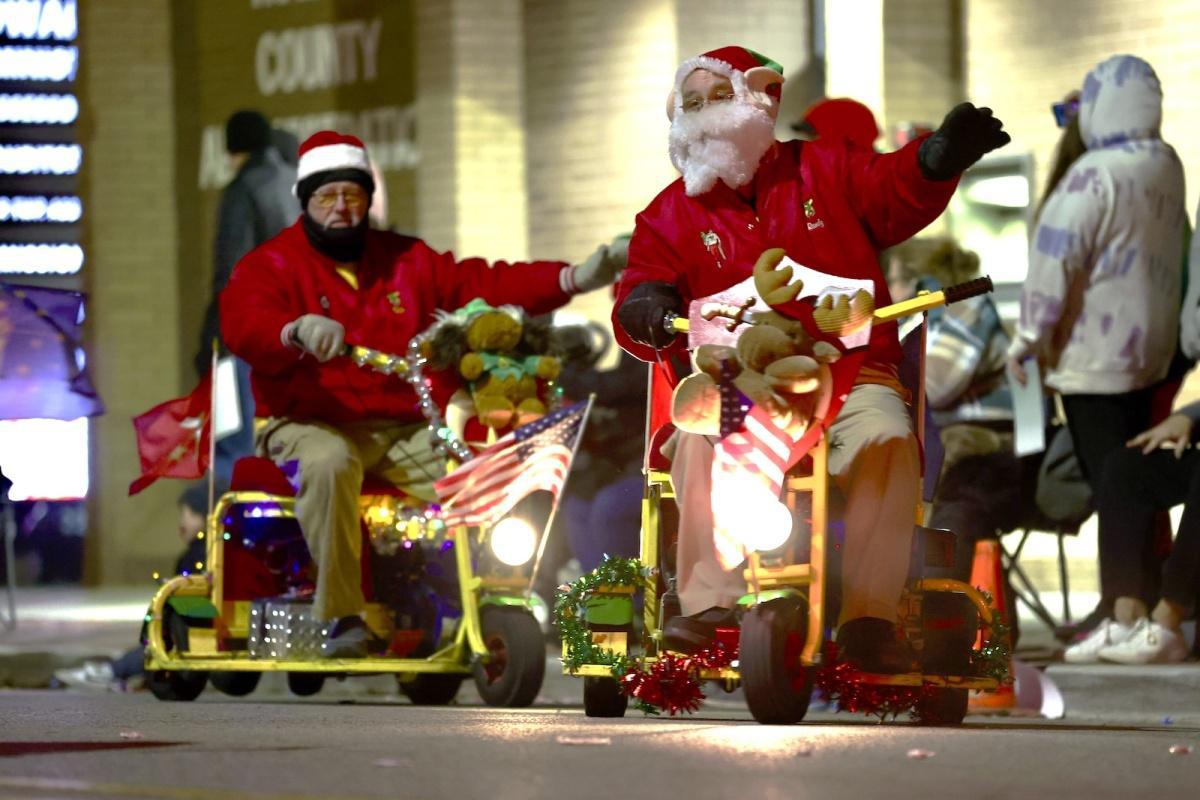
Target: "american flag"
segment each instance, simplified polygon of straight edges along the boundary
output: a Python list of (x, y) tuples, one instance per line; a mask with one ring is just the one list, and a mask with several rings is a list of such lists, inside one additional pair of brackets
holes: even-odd
[(720, 384), (721, 407), (720, 438), (715, 447), (714, 471), (719, 470), (747, 473), (759, 477), (772, 495), (777, 497), (781, 491), (793, 444), (792, 438), (775, 424), (766, 410), (754, 404), (734, 385), (728, 367)]
[(522, 499), (537, 490), (550, 491), (557, 497), (564, 483), (572, 462), (576, 443), (587, 415), (589, 403), (585, 401), (559, 410), (529, 424), (517, 428), (433, 485), (443, 507), (443, 520), (446, 525), (482, 525), (496, 522)]

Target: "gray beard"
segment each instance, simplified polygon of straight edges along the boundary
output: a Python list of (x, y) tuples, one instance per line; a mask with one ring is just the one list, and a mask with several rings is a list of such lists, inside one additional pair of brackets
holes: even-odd
[(696, 112), (678, 112), (672, 122), (669, 135), (669, 151), (672, 163), (682, 175), (687, 196), (696, 196), (710, 191), (719, 179), (735, 190), (752, 179), (763, 156), (774, 142), (774, 119), (765, 111), (740, 100), (735, 99), (705, 107)]

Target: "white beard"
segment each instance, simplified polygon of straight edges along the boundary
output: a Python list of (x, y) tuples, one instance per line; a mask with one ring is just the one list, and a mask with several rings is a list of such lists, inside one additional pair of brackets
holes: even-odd
[(766, 111), (738, 99), (709, 105), (695, 112), (677, 112), (671, 124), (669, 138), (670, 159), (683, 178), (687, 196), (696, 196), (709, 191), (719, 179), (735, 189), (744, 185), (753, 178), (760, 160), (774, 142), (774, 120)]

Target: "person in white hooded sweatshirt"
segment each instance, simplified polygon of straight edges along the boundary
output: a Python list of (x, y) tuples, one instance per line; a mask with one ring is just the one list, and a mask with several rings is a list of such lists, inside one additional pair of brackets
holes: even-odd
[[(1154, 386), (1166, 376), (1178, 342), (1182, 260), (1186, 223), (1183, 167), (1174, 149), (1161, 139), (1162, 87), (1151, 65), (1133, 55), (1117, 55), (1102, 62), (1086, 75), (1080, 99), (1079, 126), (1087, 151), (1070, 168), (1043, 207), (1034, 236), (1028, 274), (1022, 290), (1020, 319), (1009, 352), (1009, 368), (1019, 382), (1025, 382), (1024, 360), (1037, 357), (1047, 385), (1061, 394), (1073, 442), (1087, 480), (1097, 495), (1106, 457), (1150, 425)], [(1123, 626), (1105, 622), (1085, 641), (1067, 653), (1091, 661), (1092, 653), (1071, 653), (1084, 645), (1096, 650), (1127, 634)], [(1148, 602), (1156, 597), (1161, 565), (1148, 542), (1143, 558)], [(1116, 597), (1105, 586), (1105, 572), (1114, 568), (1101, 552), (1101, 590), (1103, 597)]]

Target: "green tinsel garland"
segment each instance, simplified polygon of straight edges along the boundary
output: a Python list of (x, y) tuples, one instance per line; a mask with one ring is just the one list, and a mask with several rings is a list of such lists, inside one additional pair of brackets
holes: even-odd
[[(606, 556), (597, 568), (572, 583), (558, 587), (554, 610), (554, 621), (564, 645), (563, 663), (572, 673), (585, 664), (609, 665), (615, 679), (621, 681), (632, 666), (627, 654), (618, 654), (594, 644), (584, 621), (584, 612), (588, 598), (603, 587), (638, 587), (646, 573), (639, 559), (610, 556)], [(646, 713), (658, 713), (655, 709), (638, 701), (637, 706)]]
[(971, 665), (972, 673), (978, 676), (995, 678), (1002, 685), (1009, 683), (1011, 679), (1009, 667), (1011, 657), (1009, 628), (1000, 618), (995, 603), (989, 592), (980, 590), (988, 606), (992, 608), (993, 614), (986, 639), (979, 650), (971, 652)]

